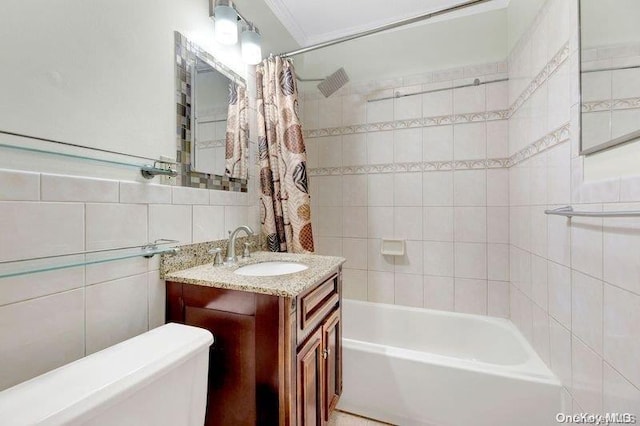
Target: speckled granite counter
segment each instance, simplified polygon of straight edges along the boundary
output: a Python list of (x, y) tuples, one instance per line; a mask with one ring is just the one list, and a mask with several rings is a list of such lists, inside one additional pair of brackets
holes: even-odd
[[(251, 258), (245, 259), (239, 258), (236, 264), (229, 266), (223, 265), (215, 267), (210, 263), (178, 271), (168, 272), (164, 275), (164, 280), (190, 284), (288, 297), (295, 297), (313, 285), (318, 284), (319, 280), (326, 276), (333, 270), (344, 263), (345, 259), (341, 257), (265, 252), (253, 252)], [(266, 261), (282, 261), (302, 263), (308, 266), (306, 270), (290, 274), (268, 277), (261, 277), (243, 276), (234, 274), (235, 270), (243, 266)]]

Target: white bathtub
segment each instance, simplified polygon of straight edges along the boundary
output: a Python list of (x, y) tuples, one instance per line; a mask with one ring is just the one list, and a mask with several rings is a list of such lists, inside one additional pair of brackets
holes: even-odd
[(400, 425), (475, 426), (491, 425), (520, 426), (542, 426), (555, 424), (555, 416), (561, 409), (561, 386), (559, 381), (547, 367), (512, 323), (507, 320), (487, 317), (364, 302), (343, 300), (343, 392), (338, 408), (348, 412)]

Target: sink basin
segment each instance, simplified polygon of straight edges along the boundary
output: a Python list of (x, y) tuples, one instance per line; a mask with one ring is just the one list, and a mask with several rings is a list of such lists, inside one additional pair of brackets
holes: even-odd
[(234, 271), (235, 274), (246, 276), (276, 276), (290, 274), (302, 271), (308, 269), (308, 266), (303, 264), (294, 262), (272, 261), (264, 262), (252, 264), (241, 267)]

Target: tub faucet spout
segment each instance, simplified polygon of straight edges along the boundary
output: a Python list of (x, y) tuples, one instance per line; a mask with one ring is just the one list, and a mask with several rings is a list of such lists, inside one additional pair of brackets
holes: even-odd
[(230, 230), (230, 234), (228, 243), (226, 263), (228, 264), (232, 264), (236, 262), (237, 258), (235, 254), (235, 247), (236, 239), (238, 232), (243, 231), (249, 236), (255, 235), (253, 229), (247, 225), (243, 225), (236, 228), (232, 233)]

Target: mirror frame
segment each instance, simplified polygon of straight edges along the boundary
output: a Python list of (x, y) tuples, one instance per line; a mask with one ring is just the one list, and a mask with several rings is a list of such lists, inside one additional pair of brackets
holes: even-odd
[(583, 145), (584, 136), (583, 131), (583, 73), (583, 66), (582, 59), (583, 55), (582, 44), (583, 22), (582, 0), (577, 0), (578, 31), (577, 43), (578, 47), (578, 71), (579, 107), (578, 115), (579, 137), (579, 155), (583, 156), (587, 156), (611, 149), (629, 143), (637, 142), (640, 137), (640, 129), (628, 134), (624, 135), (585, 149)]
[(194, 148), (192, 140), (192, 78), (195, 62), (198, 57), (233, 82), (245, 88), (247, 87), (246, 81), (232, 70), (217, 60), (211, 55), (179, 32), (175, 31), (175, 83), (176, 105), (176, 145), (177, 153), (176, 157), (178, 174), (177, 179), (177, 185), (190, 187), (241, 192), (247, 192), (247, 179), (232, 178), (228, 176), (199, 172), (192, 169), (192, 149)]

